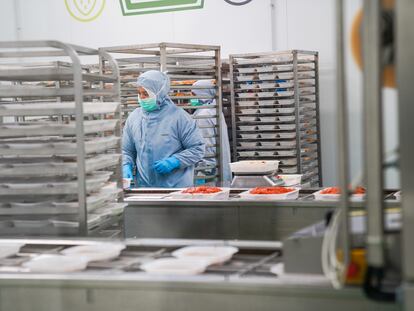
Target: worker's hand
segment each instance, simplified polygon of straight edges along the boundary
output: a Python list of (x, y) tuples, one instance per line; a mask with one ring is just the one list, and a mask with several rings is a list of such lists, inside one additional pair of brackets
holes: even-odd
[(156, 172), (160, 174), (168, 174), (172, 172), (174, 170), (180, 167), (180, 161), (175, 157), (173, 156), (166, 159), (155, 162), (154, 166), (153, 167)]
[(123, 178), (129, 179), (133, 179), (133, 168), (131, 164), (124, 164), (123, 167)]

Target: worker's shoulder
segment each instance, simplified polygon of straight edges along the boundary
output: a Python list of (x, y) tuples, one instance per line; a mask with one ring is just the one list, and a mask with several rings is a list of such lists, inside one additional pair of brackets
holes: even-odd
[(173, 114), (179, 118), (179, 119), (184, 120), (193, 120), (189, 114), (184, 109), (179, 107), (174, 104), (169, 106), (169, 113), (172, 114)]
[(137, 118), (140, 118), (141, 114), (141, 108), (139, 107), (135, 109), (128, 115), (126, 122), (126, 125), (128, 125), (132, 122), (133, 124), (135, 120), (136, 121)]

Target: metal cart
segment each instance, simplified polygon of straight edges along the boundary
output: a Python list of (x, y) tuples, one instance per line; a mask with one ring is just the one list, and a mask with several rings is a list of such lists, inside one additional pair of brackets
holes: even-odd
[(230, 55), (231, 99), (232, 104), (233, 160), (280, 160), (280, 172), (284, 174), (303, 174), (303, 181), (305, 186), (317, 186), (322, 184), (321, 165), (319, 112), (318, 73), (318, 52), (292, 50), (292, 51), (251, 54), (240, 54)]
[[(196, 88), (191, 85), (199, 79), (210, 79), (215, 81), (216, 92), (214, 105), (200, 106), (196, 109), (210, 109), (212, 113), (199, 116), (193, 116), (195, 120), (203, 120), (203, 124), (209, 124), (200, 126), (204, 138), (216, 143), (207, 143), (205, 158), (197, 166), (195, 172), (195, 179), (219, 185), (222, 180), (222, 156), (221, 152), (222, 140), (221, 133), (222, 101), (220, 46), (167, 43), (157, 43), (149, 44), (106, 47), (100, 49), (115, 55), (120, 69), (121, 79), (121, 94), (123, 109), (123, 120), (125, 121), (129, 114), (138, 107), (136, 83), (137, 78), (140, 74), (149, 70), (159, 70), (168, 74), (171, 80), (171, 90), (170, 97), (176, 104), (190, 113), (194, 113), (194, 108), (188, 104), (191, 99), (212, 99), (208, 97), (197, 97), (191, 91)], [(210, 133), (212, 128), (216, 130), (213, 138)]]
[[(0, 42), (0, 235), (83, 235), (94, 234), (120, 220), (124, 204), (118, 202), (122, 197), (120, 124), (121, 110), (119, 95), (119, 75), (116, 62), (105, 52), (55, 41)], [(93, 60), (99, 64), (100, 71), (92, 74), (84, 62)], [(39, 62), (40, 57), (48, 62)]]

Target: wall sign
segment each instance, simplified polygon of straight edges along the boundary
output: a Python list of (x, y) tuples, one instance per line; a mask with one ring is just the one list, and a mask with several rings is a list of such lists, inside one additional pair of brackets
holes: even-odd
[(199, 9), (203, 8), (204, 4), (204, 0), (119, 0), (121, 5), (122, 12), (124, 16), (132, 15), (136, 15), (156, 13), (178, 11), (186, 10)]
[[(198, 9), (202, 9), (204, 6), (204, 0), (119, 0), (122, 13), (125, 16), (157, 13), (178, 11)], [(94, 20), (100, 16), (104, 9), (106, 4), (106, 0), (64, 0), (65, 5), (70, 15), (75, 19), (82, 22), (89, 22)], [(226, 3), (237, 6), (245, 5), (251, 2), (253, 0), (224, 0)]]
[(75, 19), (82, 22), (87, 22), (95, 20), (96, 18), (100, 16), (105, 7), (106, 0), (64, 0), (66, 8), (71, 16)]

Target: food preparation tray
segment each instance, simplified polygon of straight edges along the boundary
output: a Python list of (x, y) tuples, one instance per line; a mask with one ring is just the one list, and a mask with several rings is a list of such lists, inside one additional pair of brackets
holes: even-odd
[(293, 191), (291, 192), (280, 194), (251, 194), (250, 192), (251, 190), (246, 191), (239, 194), (240, 198), (244, 200), (264, 200), (268, 201), (269, 200), (273, 201), (284, 200), (296, 200), (299, 196), (299, 192), (300, 188), (294, 187), (292, 187)]
[(191, 194), (189, 193), (184, 193), (182, 192), (186, 189), (175, 192), (171, 193), (167, 198), (167, 199), (180, 200), (184, 199), (185, 200), (226, 200), (229, 198), (230, 192), (230, 188), (221, 188), (221, 191), (216, 193), (206, 193), (208, 194), (202, 193)]

